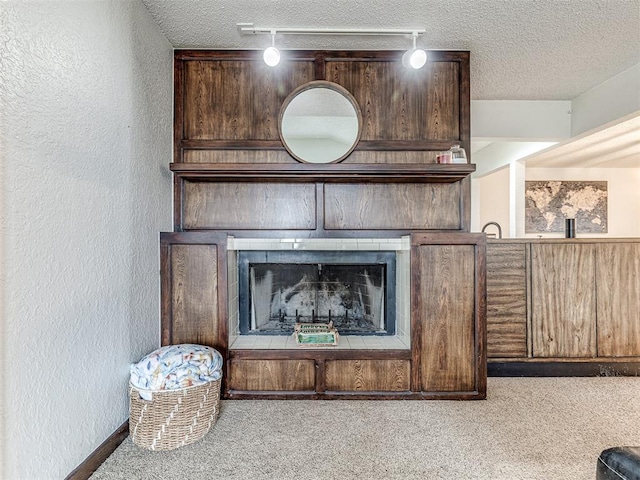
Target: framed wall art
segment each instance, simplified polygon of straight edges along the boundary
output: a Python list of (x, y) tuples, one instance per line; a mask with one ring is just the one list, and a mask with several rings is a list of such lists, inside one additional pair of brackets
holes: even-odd
[(541, 233), (564, 232), (566, 219), (575, 218), (576, 232), (581, 233), (607, 233), (607, 181), (525, 181), (525, 233)]

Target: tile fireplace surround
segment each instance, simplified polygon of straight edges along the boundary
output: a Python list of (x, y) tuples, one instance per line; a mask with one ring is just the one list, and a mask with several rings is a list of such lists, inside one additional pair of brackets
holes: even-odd
[(378, 251), (391, 251), (396, 253), (396, 330), (394, 335), (386, 336), (372, 336), (342, 335), (338, 345), (334, 347), (323, 347), (340, 350), (375, 349), (410, 349), (410, 264), (409, 259), (410, 245), (409, 236), (393, 238), (324, 239), (270, 239), (228, 238), (228, 288), (229, 310), (229, 345), (231, 350), (242, 349), (266, 349), (279, 350), (300, 348), (295, 342), (293, 336), (271, 335), (240, 335), (239, 322), (238, 251), (244, 251)]

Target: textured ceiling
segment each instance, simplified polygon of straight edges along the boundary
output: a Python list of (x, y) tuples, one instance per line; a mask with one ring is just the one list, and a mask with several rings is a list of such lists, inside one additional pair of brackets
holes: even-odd
[[(170, 42), (177, 48), (248, 49), (264, 48), (271, 41), (268, 35), (240, 35), (236, 23), (251, 22), (258, 26), (281, 27), (400, 28), (424, 27), (427, 31), (418, 43), (428, 49), (470, 50), (471, 54), (472, 100), (569, 100), (640, 62), (640, 0), (432, 0), (393, 2), (386, 0), (217, 0), (142, 0)], [(411, 44), (408, 37), (288, 36), (277, 37), (277, 44), (284, 49), (405, 49)]]

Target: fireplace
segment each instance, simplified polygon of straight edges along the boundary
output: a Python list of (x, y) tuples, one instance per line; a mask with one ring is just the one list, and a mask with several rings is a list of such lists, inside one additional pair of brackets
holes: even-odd
[(392, 251), (242, 251), (238, 252), (239, 334), (244, 335), (291, 335), (295, 323), (333, 323), (341, 335), (383, 336), (396, 334), (396, 253)]

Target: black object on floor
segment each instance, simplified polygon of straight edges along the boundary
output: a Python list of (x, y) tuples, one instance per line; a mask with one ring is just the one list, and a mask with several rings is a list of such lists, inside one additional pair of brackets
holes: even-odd
[(596, 480), (640, 480), (640, 447), (635, 447), (625, 446), (623, 447), (614, 447), (602, 451), (598, 458), (596, 473)]

